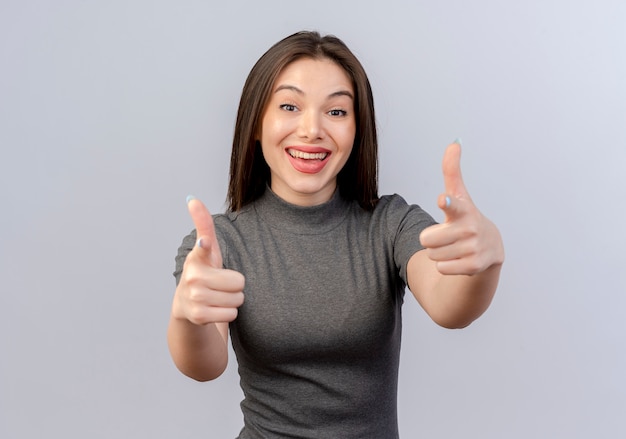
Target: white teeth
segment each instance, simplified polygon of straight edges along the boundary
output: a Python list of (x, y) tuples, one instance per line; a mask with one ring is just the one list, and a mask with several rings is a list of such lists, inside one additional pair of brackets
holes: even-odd
[(292, 149), (289, 149), (288, 152), (292, 157), (301, 159), (310, 160), (315, 160), (313, 159), (321, 160), (325, 159), (328, 154), (328, 153), (321, 152), (323, 153), (310, 153), (296, 150)]

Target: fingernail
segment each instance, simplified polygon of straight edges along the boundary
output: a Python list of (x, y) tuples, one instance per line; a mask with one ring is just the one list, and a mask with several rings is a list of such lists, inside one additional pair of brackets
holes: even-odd
[(455, 139), (453, 143), (455, 143), (459, 145), (460, 147), (462, 144), (462, 139), (459, 137)]
[(193, 195), (188, 195), (186, 198), (186, 203), (188, 203), (192, 200), (196, 199), (197, 198)]
[(451, 200), (449, 196), (446, 196), (445, 199), (445, 204), (446, 208), (450, 207), (451, 203)]
[(200, 248), (204, 248), (202, 246), (202, 238), (199, 238), (196, 243), (196, 246)]

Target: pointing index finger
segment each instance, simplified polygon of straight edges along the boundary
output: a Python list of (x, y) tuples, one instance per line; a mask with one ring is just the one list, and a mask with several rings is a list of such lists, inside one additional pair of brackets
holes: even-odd
[(212, 216), (203, 203), (199, 200), (192, 196), (187, 196), (187, 205), (189, 213), (193, 221), (195, 227), (198, 240), (198, 244), (196, 247), (203, 257), (208, 261), (210, 265), (216, 268), (222, 268), (222, 259), (218, 241), (216, 236), (214, 224)]
[(444, 179), (445, 193), (455, 197), (461, 197), (467, 195), (467, 191), (464, 184), (462, 177), (460, 165), (461, 155), (461, 149), (460, 140), (456, 140), (446, 148), (442, 164), (442, 168)]

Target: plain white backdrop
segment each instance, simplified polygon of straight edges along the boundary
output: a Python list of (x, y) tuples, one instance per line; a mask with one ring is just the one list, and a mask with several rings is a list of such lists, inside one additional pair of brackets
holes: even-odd
[(362, 60), (373, 85), (379, 125), (381, 193), (398, 193), (442, 219), (435, 200), (444, 187), (439, 165), (445, 146), (459, 136), (464, 140), (463, 173), (476, 205), (500, 226), (508, 254), (497, 296), (486, 314), (466, 330), (450, 331), (435, 326), (407, 294), (399, 395), (399, 419), (402, 438), (613, 438), (626, 436), (626, 319), (624, 169), (626, 165), (626, 2), (618, 1), (529, 0), (525, 2), (477, 1), (292, 2), (284, 1), (66, 1), (2, 0), (0, 7), (0, 271), (0, 438), (235, 438), (241, 426), (240, 393), (234, 360), (220, 380), (199, 384), (181, 375), (170, 361), (165, 336), (174, 284), (174, 257), (181, 238), (192, 229), (184, 198), (192, 192), (216, 212), (224, 209), (232, 130), (241, 87), (253, 63), (272, 43), (300, 29), (313, 29), (340, 36)]

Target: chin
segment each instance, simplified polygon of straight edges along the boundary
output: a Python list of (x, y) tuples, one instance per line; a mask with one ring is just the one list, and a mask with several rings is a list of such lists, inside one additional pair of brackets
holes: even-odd
[(328, 191), (331, 185), (327, 182), (317, 181), (305, 181), (303, 182), (299, 182), (291, 186), (292, 190), (296, 192), (308, 195), (312, 195)]

